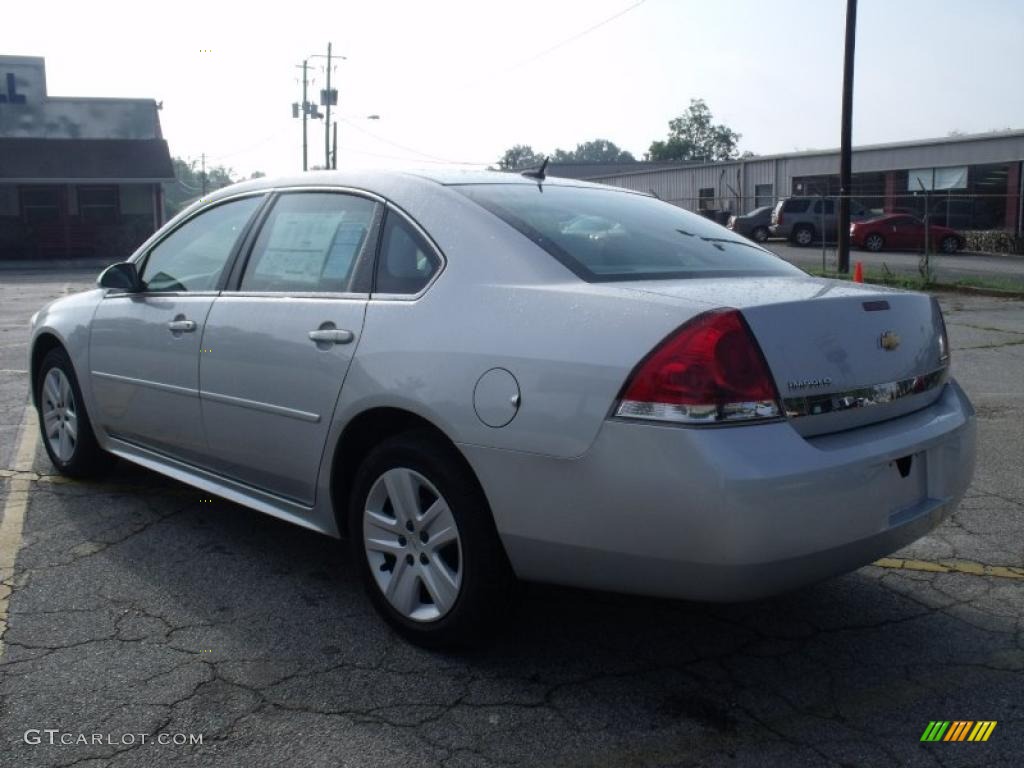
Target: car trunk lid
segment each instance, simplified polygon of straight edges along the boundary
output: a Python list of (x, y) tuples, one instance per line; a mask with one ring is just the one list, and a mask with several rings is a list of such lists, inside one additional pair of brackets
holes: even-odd
[(926, 295), (809, 278), (760, 278), (650, 282), (632, 288), (712, 306), (733, 307), (741, 311), (760, 346), (782, 400), (783, 408), (795, 429), (807, 436), (836, 432), (900, 416), (931, 404), (940, 394), (949, 364), (942, 316), (936, 302)]

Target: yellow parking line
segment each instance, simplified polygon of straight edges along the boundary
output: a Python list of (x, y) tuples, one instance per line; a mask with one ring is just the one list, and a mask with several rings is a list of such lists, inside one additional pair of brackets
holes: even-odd
[[(12, 590), (15, 561), (22, 542), (22, 533), (31, 480), (18, 477), (11, 477), (0, 525), (0, 658), (4, 651), (3, 640), (7, 627), (9, 598)], [(28, 404), (25, 409), (14, 462), (14, 472), (31, 472), (38, 444), (38, 433), (35, 409)]]
[(1009, 566), (995, 566), (968, 560), (956, 559), (933, 561), (910, 559), (882, 558), (872, 564), (883, 568), (942, 573), (957, 573), (1011, 579), (1024, 579), (1024, 568)]

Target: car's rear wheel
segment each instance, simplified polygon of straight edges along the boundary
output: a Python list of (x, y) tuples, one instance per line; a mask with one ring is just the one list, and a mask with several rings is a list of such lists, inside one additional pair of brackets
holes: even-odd
[(762, 243), (767, 241), (769, 234), (767, 227), (763, 226), (759, 226), (754, 228), (751, 233), (751, 237), (755, 242)]
[(513, 579), (484, 496), (468, 468), (452, 448), (425, 432), (411, 432), (385, 441), (371, 451), (356, 473), (349, 513), (349, 529), (354, 559), (373, 604), (388, 622), (411, 641), (430, 647), (472, 646), (488, 638), (499, 615), (505, 611)]
[(870, 233), (864, 240), (864, 245), (867, 250), (874, 252), (878, 252), (884, 249), (885, 241), (883, 236), (877, 233)]
[(792, 239), (795, 244), (802, 247), (810, 246), (813, 242), (815, 233), (813, 227), (806, 225), (802, 225), (794, 229)]
[(64, 349), (56, 348), (46, 354), (39, 368), (37, 379), (37, 405), (41, 432), (45, 449), (51, 461), (61, 474), (79, 478), (98, 476), (108, 469), (113, 462), (113, 457), (101, 448), (95, 438), (71, 361)]
[(956, 253), (960, 247), (960, 242), (958, 238), (954, 236), (945, 236), (940, 242), (940, 247), (943, 252), (949, 254)]

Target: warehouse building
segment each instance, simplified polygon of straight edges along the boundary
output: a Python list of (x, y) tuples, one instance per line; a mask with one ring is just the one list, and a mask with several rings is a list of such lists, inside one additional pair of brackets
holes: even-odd
[[(1024, 131), (1005, 131), (853, 148), (851, 195), (869, 208), (882, 212), (907, 212), (920, 215), (928, 209), (933, 222), (968, 230), (1004, 230), (1021, 234), (1024, 221), (1024, 173)], [(548, 171), (551, 175), (566, 175), (647, 192), (688, 209), (725, 217), (731, 213), (744, 213), (788, 196), (835, 197), (839, 191), (839, 151), (809, 151), (760, 156), (715, 163), (651, 167), (637, 162), (632, 170), (620, 166), (612, 172), (595, 166), (550, 164)]]
[(163, 223), (162, 183), (174, 178), (168, 146), (162, 138), (157, 103), (150, 99), (74, 98), (51, 97), (47, 94), (44, 59), (37, 57), (0, 56), (0, 259), (49, 259), (81, 256), (123, 258)]

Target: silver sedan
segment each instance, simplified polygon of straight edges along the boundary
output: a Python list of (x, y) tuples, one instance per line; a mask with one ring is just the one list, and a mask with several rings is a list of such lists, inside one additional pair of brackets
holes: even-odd
[(32, 317), (31, 380), (46, 449), (58, 471), (77, 477), (94, 474), (118, 456), (225, 498), (331, 536), (346, 537), (374, 605), (393, 626), (416, 642), (437, 646), (479, 641), (501, 616), (515, 578), (671, 597), (720, 601), (758, 598), (859, 567), (925, 534), (954, 510), (973, 476), (976, 425), (972, 406), (952, 377), (944, 322), (936, 302), (925, 295), (813, 278), (719, 225), (646, 195), (580, 182), (496, 173), (443, 171), (426, 173), (322, 173), (242, 183), (219, 191), (169, 221), (127, 260), (105, 270), (95, 289), (55, 301)]

